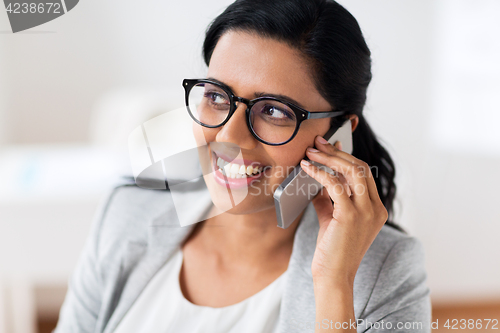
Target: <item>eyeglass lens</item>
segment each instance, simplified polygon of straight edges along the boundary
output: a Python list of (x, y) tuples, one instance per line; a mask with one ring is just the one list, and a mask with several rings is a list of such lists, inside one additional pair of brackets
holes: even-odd
[[(254, 104), (250, 111), (250, 122), (252, 129), (257, 136), (263, 140), (270, 143), (279, 143), (284, 142), (291, 138), (296, 128), (297, 121), (295, 113), (286, 104), (273, 100), (261, 100)], [(188, 106), (191, 113), (200, 123), (210, 126), (216, 126), (222, 124), (228, 116), (231, 108), (231, 102), (227, 93), (220, 87), (216, 85), (208, 83), (199, 83), (192, 87), (188, 97)]]

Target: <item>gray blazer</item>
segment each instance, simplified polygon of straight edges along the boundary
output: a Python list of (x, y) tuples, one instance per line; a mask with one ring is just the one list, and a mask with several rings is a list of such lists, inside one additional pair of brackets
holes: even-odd
[[(132, 185), (123, 185), (114, 189), (102, 205), (93, 224), (90, 235), (72, 276), (64, 303), (61, 309), (56, 333), (85, 332), (112, 332), (154, 275), (172, 255), (174, 251), (188, 235), (193, 226), (180, 227), (170, 192), (142, 189)], [(391, 332), (430, 332), (431, 310), (429, 289), (426, 285), (426, 272), (424, 266), (424, 250), (419, 240), (385, 225), (380, 232), (365, 255), (356, 274), (354, 284), (354, 308), (359, 332), (388, 332), (391, 324)], [(318, 221), (312, 202), (307, 208), (296, 232), (279, 317), (279, 332), (284, 333), (314, 332), (314, 325), (325, 328), (326, 320), (315, 324), (315, 302), (311, 266), (318, 230)], [(204, 212), (210, 203), (210, 198), (207, 190), (185, 192), (183, 200), (176, 203), (178, 209), (187, 208), (193, 221)]]

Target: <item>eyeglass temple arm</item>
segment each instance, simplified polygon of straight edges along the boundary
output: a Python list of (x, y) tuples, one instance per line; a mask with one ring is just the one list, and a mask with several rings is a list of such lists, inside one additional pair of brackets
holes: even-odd
[(347, 113), (344, 111), (327, 111), (325, 112), (309, 112), (306, 119), (315, 119), (328, 118), (344, 115)]

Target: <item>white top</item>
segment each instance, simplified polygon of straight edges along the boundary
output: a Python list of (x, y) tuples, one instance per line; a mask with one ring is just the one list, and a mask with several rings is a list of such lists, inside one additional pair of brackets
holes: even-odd
[(148, 332), (176, 333), (181, 332), (202, 333), (276, 333), (282, 295), (284, 288), (286, 272), (279, 277), (269, 285), (257, 293), (239, 303), (224, 307), (216, 308), (196, 305), (185, 299), (181, 291), (179, 281), (179, 275), (183, 260), (183, 255), (180, 247), (156, 274), (148, 284), (117, 327), (114, 333), (135, 333)]

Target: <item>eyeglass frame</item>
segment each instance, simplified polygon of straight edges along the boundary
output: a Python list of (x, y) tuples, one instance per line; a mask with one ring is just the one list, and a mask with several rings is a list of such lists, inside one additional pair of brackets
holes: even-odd
[[(208, 79), (183, 79), (183, 86), (185, 90), (185, 103), (189, 114), (194, 121), (200, 125), (209, 128), (217, 128), (226, 124), (235, 112), (238, 107), (235, 102), (239, 102), (245, 104), (247, 107), (245, 111), (247, 126), (253, 136), (261, 143), (273, 146), (278, 146), (283, 145), (291, 141), (298, 133), (301, 123), (308, 119), (314, 119), (331, 118), (346, 115), (346, 111), (333, 110), (331, 111), (308, 111), (292, 103), (270, 96), (262, 96), (251, 100), (241, 97), (236, 96), (225, 84)], [(253, 106), (263, 100), (270, 100), (281, 103), (287, 106), (295, 113), (296, 119), (296, 126), (294, 131), (289, 139), (280, 143), (274, 143), (268, 142), (258, 136), (255, 132), (250, 122), (250, 112)], [(198, 120), (192, 113), (189, 106), (189, 95), (193, 87), (199, 83), (207, 83), (215, 85), (219, 87), (228, 95), (230, 108), (225, 120), (220, 125), (207, 125)]]

